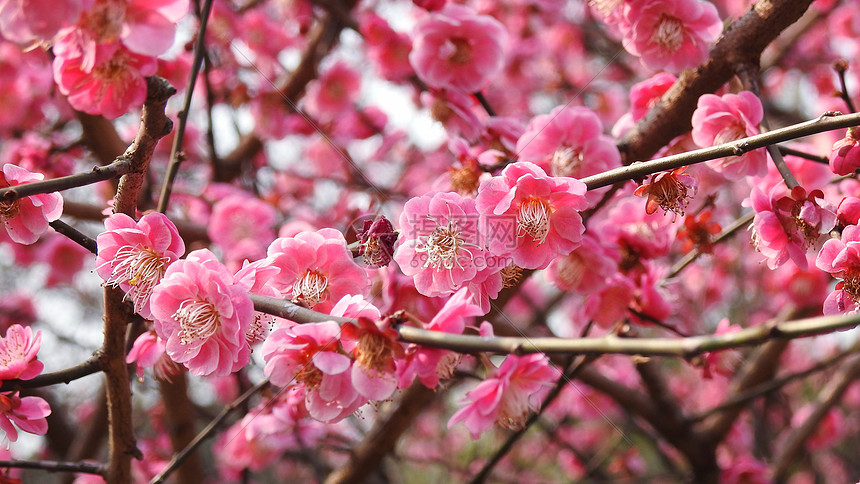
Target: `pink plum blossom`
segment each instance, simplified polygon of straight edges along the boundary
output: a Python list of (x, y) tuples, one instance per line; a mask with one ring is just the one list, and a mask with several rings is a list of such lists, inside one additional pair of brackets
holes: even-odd
[(409, 60), (420, 79), (432, 88), (445, 88), (467, 93), (478, 92), (491, 81), (500, 71), (504, 65), (507, 33), (503, 25), (491, 16), (477, 14), (469, 8), (461, 5), (448, 4), (441, 10), (430, 14), (418, 23), (413, 32), (413, 49), (409, 55)]
[(315, 232), (303, 231), (292, 237), (282, 237), (275, 240), (270, 244), (267, 251), (269, 263), (279, 268), (280, 272), (272, 278), (271, 283), (283, 296), (303, 303), (316, 311), (327, 312), (345, 295), (354, 294), (366, 294), (368, 282), (367, 274), (364, 269), (355, 263), (342, 233), (329, 227)]
[(714, 5), (710, 2), (699, 0), (631, 0), (625, 2), (623, 9), (623, 20), (619, 25), (624, 35), (623, 44), (630, 53), (639, 57), (643, 64), (650, 69), (676, 72), (699, 65), (707, 59), (710, 46), (722, 32), (722, 22)]
[(153, 212), (145, 215), (137, 222), (127, 215), (120, 213), (109, 216), (105, 221), (105, 231), (97, 237), (98, 253), (96, 261), (96, 272), (107, 284), (117, 286), (125, 292), (127, 297), (134, 301), (135, 311), (146, 319), (152, 319), (150, 308), (150, 297), (154, 288), (164, 275), (169, 265), (178, 260), (185, 253), (185, 245), (174, 224), (163, 213)]
[(842, 231), (841, 239), (831, 239), (825, 242), (816, 258), (816, 267), (842, 280), (837, 284), (834, 291), (830, 293), (824, 302), (823, 311), (825, 315), (844, 313), (856, 313), (860, 307), (860, 226), (850, 225)]
[(71, 283), (84, 266), (91, 261), (91, 253), (80, 245), (67, 237), (59, 234), (53, 234), (53, 236), (46, 239), (38, 248), (39, 255), (37, 257), (50, 268), (45, 281), (45, 287), (56, 287)]
[(136, 363), (136, 372), (141, 382), (146, 368), (152, 367), (156, 378), (163, 381), (171, 381), (173, 377), (177, 375), (182, 371), (180, 366), (167, 356), (165, 342), (159, 337), (155, 331), (147, 331), (138, 336), (134, 343), (126, 358), (126, 364)]
[(633, 121), (639, 121), (660, 101), (662, 97), (677, 80), (675, 75), (665, 72), (660, 72), (650, 78), (636, 84), (631, 87), (629, 96), (630, 100), (632, 117)]
[(394, 259), (404, 274), (413, 278), (416, 289), (422, 294), (429, 297), (451, 294), (470, 281), (484, 265), (479, 230), (480, 218), (473, 199), (465, 198), (456, 193), (445, 193), (437, 192), (408, 200), (400, 217), (400, 233), (394, 253)]
[[(451, 379), (462, 356), (449, 350), (412, 344), (406, 350), (405, 357), (397, 360), (398, 387), (407, 388), (415, 378), (432, 390), (438, 386), (440, 379)], [(474, 302), (467, 289), (463, 288), (450, 297), (443, 307), (429, 322), (425, 324), (423, 329), (454, 334), (462, 334), (466, 326), (467, 321), (484, 314), (481, 308)]]
[(250, 350), (245, 338), (253, 319), (253, 305), (248, 294), (248, 287), (235, 281), (233, 276), (207, 248), (191, 252), (184, 260), (176, 261), (168, 267), (161, 281), (153, 290), (150, 303), (156, 334), (165, 341), (166, 351), (171, 359), (186, 366), (192, 374), (200, 376), (210, 375), (225, 376), (248, 365)]
[(755, 186), (751, 195), (751, 204), (756, 213), (753, 223), (753, 241), (758, 251), (767, 258), (768, 266), (773, 269), (790, 259), (801, 269), (805, 270), (808, 264), (806, 255), (807, 249), (816, 247), (821, 237), (832, 229), (836, 220), (835, 208), (823, 199), (823, 193), (819, 190), (815, 190), (808, 194), (802, 187), (794, 187), (789, 195), (785, 195), (786, 188), (776, 185), (767, 196)]
[(860, 140), (857, 139), (860, 134), (857, 128), (849, 128), (844, 138), (841, 139), (834, 143), (829, 158), (829, 165), (834, 174), (841, 175), (848, 175), (854, 173), (860, 166)]
[(428, 109), (430, 114), (434, 119), (442, 124), (451, 136), (461, 136), (469, 140), (474, 140), (480, 135), (481, 122), (474, 110), (478, 103), (473, 97), (450, 89), (431, 89), (420, 94), (421, 104)]
[(313, 116), (327, 120), (338, 118), (340, 114), (352, 109), (361, 90), (361, 77), (359, 72), (342, 61), (338, 61), (321, 73), (319, 78), (309, 84), (305, 98), (305, 104), (307, 109)]
[(340, 343), (341, 328), (333, 321), (318, 323), (310, 323), (277, 329), (270, 334), (262, 346), (262, 356), (265, 361), (264, 373), (274, 385), (289, 386), (302, 385), (305, 390), (305, 404), (311, 417), (324, 422), (335, 422), (347, 417), (365, 402), (353, 386), (350, 376), (352, 361), (342, 350)]
[(573, 106), (557, 106), (549, 114), (534, 116), (515, 146), (519, 160), (533, 163), (539, 166), (546, 172), (559, 177), (582, 178), (621, 166), (620, 154), (613, 139), (603, 134), (603, 126), (597, 115), (591, 110), (585, 107)]
[(60, 2), (53, 0), (1, 0), (0, 5), (0, 34), (7, 39), (20, 44), (24, 44), (37, 40), (50, 40), (61, 28), (76, 23), (84, 7), (82, 0), (67, 0)]
[[(743, 91), (737, 94), (726, 94), (721, 97), (713, 94), (706, 94), (701, 96), (692, 117), (692, 138), (697, 145), (704, 148), (727, 143), (760, 133), (758, 126), (764, 116), (761, 102), (756, 95), (748, 91)], [(738, 157), (728, 157), (707, 162), (709, 166), (731, 180), (736, 180), (748, 175), (761, 176), (767, 172), (767, 157), (765, 149), (761, 148), (745, 153)]]
[(276, 211), (272, 205), (255, 197), (238, 194), (234, 194), (218, 200), (213, 206), (210, 222), (207, 226), (207, 233), (211, 241), (218, 245), (224, 252), (225, 259), (232, 261), (240, 260), (246, 256), (251, 259), (257, 259), (265, 257), (267, 246), (275, 236), (274, 227), (276, 216)]
[(396, 31), (381, 17), (369, 11), (359, 17), (359, 30), (362, 35), (367, 46), (367, 55), (382, 77), (393, 82), (403, 81), (414, 74), (414, 70), (409, 62), (409, 55), (412, 49), (412, 43), (408, 35)]
[(523, 356), (508, 355), (499, 368), (475, 388), (468, 392), (464, 401), (468, 403), (456, 412), (447, 423), (449, 428), (462, 420), (471, 435), (475, 440), (495, 423), (506, 428), (514, 430), (522, 428), (528, 415), (539, 404), (532, 397), (540, 390), (554, 381), (558, 376), (558, 372), (550, 364), (545, 355), (536, 353)]
[[(48, 193), (24, 197), (9, 201), (0, 201), (0, 219), (9, 237), (15, 242), (22, 244), (31, 244), (37, 241), (41, 235), (49, 229), (49, 223), (57, 220), (63, 212), (63, 199), (59, 193)], [(3, 165), (2, 172), (0, 176), (0, 188), (5, 188), (42, 180), (44, 176), (39, 173), (32, 173), (18, 166), (8, 163)]]
[(144, 103), (147, 92), (146, 77), (154, 75), (157, 69), (157, 62), (155, 58), (142, 55), (128, 50), (120, 44), (97, 44), (95, 48), (92, 67), (87, 71), (81, 52), (68, 45), (64, 38), (54, 45), (55, 58), (53, 62), (54, 79), (61, 93), (68, 96), (68, 101), (75, 109), (91, 114), (100, 114), (108, 118), (115, 118)]
[(590, 232), (585, 232), (580, 246), (568, 254), (554, 259), (547, 268), (546, 275), (547, 279), (560, 289), (585, 294), (598, 291), (605, 287), (607, 278), (618, 271), (618, 265), (620, 258), (618, 251), (605, 245)]
[(41, 332), (36, 332), (34, 338), (31, 327), (14, 324), (7, 329), (4, 337), (0, 338), (0, 381), (14, 379), (29, 380), (40, 374), (45, 366), (37, 358), (37, 354), (40, 348), (41, 340)]
[(18, 440), (18, 429), (37, 435), (44, 435), (48, 429), (46, 418), (52, 413), (49, 405), (43, 398), (32, 396), (20, 397), (17, 391), (8, 393), (0, 393), (0, 427), (9, 441), (14, 442)]
[(584, 229), (579, 211), (585, 207), (585, 185), (575, 178), (559, 177), (550, 177), (537, 165), (527, 162), (516, 162), (506, 167), (501, 174), (482, 183), (476, 201), (477, 210), (488, 220), (488, 226), (493, 219), (507, 223), (506, 229), (487, 239), (489, 252), (500, 257), (511, 256), (514, 264), (527, 269), (545, 268), (553, 258), (570, 252), (579, 246)]

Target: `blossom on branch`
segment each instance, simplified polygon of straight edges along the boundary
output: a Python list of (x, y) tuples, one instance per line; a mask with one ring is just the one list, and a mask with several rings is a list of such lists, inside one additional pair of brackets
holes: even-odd
[[(38, 240), (41, 235), (47, 231), (50, 222), (57, 220), (63, 212), (63, 199), (59, 193), (47, 193), (34, 195), (13, 200), (0, 200), (0, 221), (11, 239), (20, 244), (32, 244)], [(0, 175), (0, 189), (43, 180), (44, 176), (40, 173), (32, 173), (27, 170), (9, 163), (3, 165)]]
[[(704, 148), (731, 142), (760, 133), (758, 126), (763, 118), (763, 107), (758, 97), (750, 91), (743, 91), (737, 94), (726, 94), (721, 97), (713, 94), (702, 95), (699, 99), (697, 107), (692, 116), (692, 138), (697, 145)], [(732, 156), (706, 162), (707, 165), (731, 180), (736, 180), (748, 175), (763, 176), (767, 171), (767, 154), (763, 147), (743, 154), (738, 157)]]
[(125, 292), (127, 298), (133, 299), (135, 311), (146, 319), (152, 319), (150, 308), (150, 298), (154, 288), (165, 274), (168, 266), (179, 259), (185, 253), (185, 244), (174, 224), (163, 213), (153, 212), (145, 215), (137, 223), (128, 215), (120, 213), (113, 214), (104, 221), (106, 231), (97, 236), (98, 253), (96, 263), (96, 272), (109, 285), (117, 286)]
[(40, 348), (41, 340), (41, 332), (37, 332), (34, 338), (31, 327), (14, 324), (8, 328), (4, 337), (0, 337), (0, 381), (14, 379), (29, 380), (40, 374), (44, 367), (43, 363), (37, 360), (37, 354)]
[(837, 284), (834, 291), (830, 293), (824, 302), (823, 311), (825, 315), (844, 313), (852, 314), (857, 312), (860, 307), (860, 226), (850, 225), (842, 231), (841, 239), (834, 238), (825, 242), (816, 258), (816, 267), (842, 280)]
[(839, 140), (833, 144), (831, 153), (829, 157), (829, 165), (834, 174), (841, 175), (848, 175), (854, 173), (860, 166), (860, 140), (857, 139), (860, 137), (860, 129), (855, 127), (847, 130), (845, 137)]
[(49, 405), (43, 398), (32, 396), (20, 397), (17, 391), (8, 393), (0, 393), (0, 427), (9, 441), (14, 442), (18, 440), (18, 429), (37, 435), (44, 435), (48, 429), (46, 418), (52, 413)]
[(166, 352), (173, 360), (186, 366), (192, 374), (200, 376), (210, 375), (225, 376), (242, 368), (249, 362), (250, 348), (246, 341), (246, 335), (254, 318), (253, 304), (248, 294), (248, 287), (235, 281), (233, 276), (215, 257), (208, 249), (192, 251), (186, 259), (178, 261), (169, 266), (163, 278), (153, 291), (151, 305), (155, 331), (166, 343)]

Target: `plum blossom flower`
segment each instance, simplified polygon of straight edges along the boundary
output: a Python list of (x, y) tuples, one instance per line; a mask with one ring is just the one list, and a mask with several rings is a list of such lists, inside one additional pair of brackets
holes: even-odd
[(722, 32), (722, 23), (715, 6), (709, 2), (698, 0), (631, 0), (625, 2), (623, 9), (623, 20), (618, 24), (624, 35), (623, 44), (630, 53), (640, 57), (641, 62), (650, 69), (657, 70), (663, 69), (674, 72), (699, 65), (707, 59), (709, 47)]
[(75, 109), (91, 114), (99, 114), (112, 119), (124, 114), (134, 107), (142, 105), (146, 99), (147, 87), (145, 78), (155, 74), (158, 66), (156, 59), (132, 52), (118, 43), (108, 44), (99, 44), (95, 46), (93, 65), (88, 71), (83, 63), (85, 60), (80, 51), (68, 45), (61, 39), (54, 46), (55, 58), (53, 62), (54, 79), (61, 93), (68, 96), (68, 101)]
[(557, 372), (550, 364), (545, 355), (536, 353), (523, 356), (509, 355), (493, 373), (475, 388), (467, 393), (464, 401), (469, 402), (454, 414), (448, 422), (449, 428), (462, 420), (474, 440), (494, 424), (513, 430), (521, 429), (529, 413), (538, 404), (530, 398), (544, 387), (552, 383), (557, 376)]
[(790, 195), (785, 195), (785, 187), (777, 185), (771, 189), (768, 196), (755, 187), (751, 196), (751, 204), (756, 213), (753, 223), (753, 241), (758, 251), (767, 258), (768, 265), (772, 270), (790, 259), (801, 269), (806, 269), (808, 265), (806, 255), (807, 248), (816, 247), (822, 235), (827, 233), (834, 227), (836, 219), (835, 209), (823, 199), (822, 190), (814, 190), (807, 195), (806, 190), (799, 186), (792, 189)]
[(850, 225), (844, 229), (840, 239), (831, 239), (825, 242), (816, 258), (816, 267), (842, 280), (837, 284), (834, 291), (829, 294), (824, 303), (823, 310), (824, 315), (844, 313), (856, 313), (860, 307), (860, 226)]
[(37, 39), (49, 40), (62, 28), (74, 24), (80, 16), (84, 6), (82, 0), (67, 0), (59, 3), (53, 0), (2, 0), (0, 4), (0, 35), (9, 40), (21, 44), (25, 44)]
[(682, 241), (681, 251), (686, 254), (696, 248), (702, 253), (709, 253), (713, 252), (712, 236), (722, 232), (722, 226), (716, 222), (711, 221), (714, 213), (710, 210), (704, 210), (697, 214), (686, 215), (682, 227), (678, 229), (677, 236), (678, 240)]
[(218, 200), (213, 206), (210, 222), (207, 226), (207, 233), (211, 240), (224, 251), (225, 259), (232, 261), (243, 259), (238, 256), (248, 250), (254, 254), (254, 259), (264, 257), (266, 252), (266, 245), (274, 238), (275, 234), (273, 227), (276, 217), (276, 211), (272, 205), (257, 198), (242, 194), (234, 194)]
[(853, 127), (847, 130), (845, 137), (834, 143), (829, 159), (829, 165), (834, 174), (841, 175), (848, 175), (854, 173), (860, 166), (860, 129)]
[(262, 345), (262, 355), (265, 361), (264, 375), (274, 384), (281, 386), (303, 386), (305, 391), (305, 404), (311, 417), (320, 421), (335, 422), (347, 417), (365, 403), (351, 383), (350, 372), (352, 361), (345, 353), (340, 344), (341, 329), (335, 321), (297, 325), (290, 328), (280, 328), (273, 331)]
[(631, 87), (629, 96), (630, 100), (632, 117), (633, 121), (639, 121), (656, 105), (677, 79), (675, 75), (665, 72), (660, 72), (650, 78), (636, 84)]
[(117, 286), (125, 292), (127, 297), (133, 300), (136, 313), (147, 319), (152, 319), (150, 308), (150, 298), (154, 288), (164, 275), (169, 265), (179, 259), (185, 253), (185, 245), (174, 224), (163, 213), (153, 212), (142, 216), (140, 221), (136, 222), (126, 214), (118, 213), (110, 216), (104, 221), (106, 231), (97, 237), (98, 253), (96, 263), (96, 272), (107, 284)]
[(18, 429), (37, 435), (44, 435), (48, 429), (46, 418), (52, 413), (49, 405), (43, 398), (32, 396), (20, 397), (17, 391), (8, 393), (0, 393), (0, 427), (9, 441), (14, 442), (18, 440)]
[(359, 72), (342, 61), (338, 61), (322, 73), (319, 78), (309, 84), (305, 98), (305, 104), (309, 112), (317, 118), (322, 118), (326, 120), (335, 119), (341, 114), (353, 108), (361, 89), (361, 77)]
[(466, 93), (478, 92), (499, 73), (504, 65), (507, 33), (502, 24), (491, 16), (477, 14), (469, 8), (461, 5), (447, 4), (443, 9), (427, 16), (415, 26), (413, 38), (413, 48), (409, 55), (409, 60), (419, 78), (429, 86), (435, 88), (447, 88)]
[(225, 376), (240, 369), (248, 363), (250, 350), (245, 338), (254, 316), (253, 304), (248, 295), (248, 287), (235, 281), (233, 276), (207, 248), (190, 252), (186, 259), (177, 261), (169, 266), (160, 283), (154, 288), (150, 303), (156, 334), (165, 341), (167, 354), (175, 361), (184, 365), (193, 374), (199, 376)]
[(474, 278), (478, 271), (485, 264), (481, 255), (483, 250), (479, 245), (480, 237), (478, 231), (480, 218), (473, 199), (465, 198), (456, 193), (445, 193), (437, 192), (408, 200), (400, 217), (400, 235), (395, 249), (394, 258), (403, 273), (413, 279), (416, 289), (422, 294), (429, 297), (451, 294)]
[[(398, 387), (403, 388), (408, 387), (416, 377), (427, 387), (433, 389), (438, 386), (440, 379), (450, 379), (461, 359), (461, 355), (448, 350), (411, 344), (406, 351), (405, 357), (397, 360)], [(485, 313), (480, 306), (476, 304), (465, 287), (450, 297), (446, 303), (423, 328), (427, 330), (455, 334), (462, 334), (466, 326), (466, 322)]]
[(156, 378), (163, 381), (169, 381), (181, 372), (181, 367), (167, 356), (165, 342), (159, 337), (155, 331), (147, 331), (138, 336), (126, 357), (126, 364), (136, 363), (136, 372), (140, 381), (142, 381), (145, 368), (153, 368), (154, 372)]
[[(4, 200), (0, 202), (0, 220), (10, 238), (15, 242), (28, 245), (37, 241), (41, 235), (47, 231), (50, 222), (58, 220), (63, 211), (63, 199), (59, 193), (48, 193), (19, 198), (11, 201)], [(41, 180), (45, 177), (39, 173), (32, 173), (27, 170), (9, 163), (3, 165), (0, 175), (0, 188), (4, 188)]]
[(647, 214), (654, 214), (658, 207), (663, 209), (666, 214), (670, 211), (674, 213), (673, 218), (678, 215), (683, 216), (690, 198), (696, 193), (697, 185), (695, 178), (683, 173), (687, 167), (681, 167), (669, 172), (662, 172), (651, 175), (649, 181), (640, 186), (635, 190), (634, 195), (639, 196), (648, 196), (645, 209)]
[(384, 216), (380, 215), (365, 221), (362, 228), (357, 235), (359, 242), (359, 255), (363, 256), (364, 262), (370, 267), (383, 267), (389, 264), (392, 258), (393, 253), (398, 234), (395, 232), (392, 223)]
[(620, 154), (613, 140), (609, 137), (603, 134), (603, 126), (597, 114), (585, 107), (558, 106), (548, 114), (535, 116), (529, 123), (525, 131), (517, 142), (516, 149), (520, 161), (532, 162), (554, 176), (581, 178), (599, 173), (620, 166), (621, 162)]
[[(748, 91), (743, 91), (737, 94), (726, 94), (721, 97), (713, 94), (705, 94), (699, 98), (697, 108), (694, 112), (691, 120), (693, 141), (699, 146), (703, 148), (730, 142), (759, 133), (758, 126), (764, 116), (761, 102), (756, 95)], [(707, 162), (710, 167), (732, 180), (736, 180), (748, 175), (759, 176), (765, 175), (767, 171), (767, 157), (765, 149), (761, 148), (745, 153), (738, 157), (728, 157)]]
[(575, 178), (559, 177), (550, 177), (537, 165), (527, 162), (516, 162), (506, 167), (501, 174), (482, 183), (476, 201), (477, 210), (486, 218), (507, 216), (509, 222), (508, 233), (489, 237), (488, 246), (490, 252), (500, 257), (511, 256), (515, 265), (528, 269), (544, 269), (556, 256), (568, 253), (579, 246), (584, 228), (578, 210), (585, 208), (585, 185)]
[(365, 270), (354, 262), (343, 235), (338, 231), (328, 227), (315, 232), (307, 231), (300, 232), (292, 237), (281, 237), (271, 243), (267, 251), (269, 262), (280, 269), (279, 273), (272, 278), (271, 283), (283, 296), (303, 303), (316, 311), (327, 312), (344, 296), (350, 294), (366, 294), (368, 279)]
[(8, 328), (4, 337), (0, 338), (0, 381), (14, 379), (29, 380), (40, 374), (44, 367), (43, 363), (37, 360), (37, 354), (40, 348), (41, 338), (41, 332), (37, 332), (34, 338), (31, 327), (14, 324)]
[(587, 232), (583, 236), (580, 246), (568, 254), (554, 259), (547, 268), (546, 275), (547, 279), (560, 289), (585, 294), (596, 292), (606, 286), (608, 277), (618, 271), (618, 264), (620, 257), (618, 251), (604, 245), (599, 238)]

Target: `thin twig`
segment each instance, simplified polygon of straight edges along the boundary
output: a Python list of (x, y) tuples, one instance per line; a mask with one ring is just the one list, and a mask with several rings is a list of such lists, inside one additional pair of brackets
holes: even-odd
[(91, 171), (45, 180), (27, 183), (8, 187), (0, 188), (0, 199), (9, 202), (24, 197), (40, 194), (57, 192), (73, 188), (85, 186), (124, 175), (131, 171), (131, 162), (123, 156), (118, 158), (112, 163), (106, 166), (96, 166)]
[(248, 390), (242, 395), (228, 405), (179, 453), (175, 454), (171, 460), (163, 470), (151, 480), (149, 484), (157, 484), (162, 482), (193, 452), (197, 449), (202, 442), (209, 438), (229, 414), (239, 408), (254, 395), (269, 385), (269, 380), (263, 380)]
[(57, 232), (65, 236), (90, 252), (97, 255), (98, 249), (96, 240), (84, 234), (61, 220), (59, 219), (48, 223)]
[(581, 179), (590, 191), (595, 189), (630, 179), (642, 178), (651, 174), (728, 156), (739, 156), (752, 150), (818, 133), (860, 125), (860, 114), (856, 113), (844, 115), (828, 112), (815, 119), (724, 144), (683, 153), (644, 162), (639, 162)]
[(102, 364), (100, 356), (98, 354), (77, 365), (61, 370), (53, 372), (41, 374), (30, 380), (24, 380), (12, 379), (3, 381), (0, 385), (0, 391), (9, 391), (24, 388), (30, 388), (43, 387), (61, 383), (67, 384), (72, 381), (76, 380), (95, 373), (102, 370)]
[(180, 164), (183, 159), (182, 149), (186, 127), (196, 80), (204, 59), (206, 30), (213, 0), (206, 0), (199, 18), (200, 26), (196, 43), (194, 49), (194, 54), (183, 106), (177, 115), (178, 119), (177, 130), (174, 137), (170, 155), (170, 160), (162, 187), (157, 207), (157, 211), (164, 213), (167, 208), (173, 184), (179, 169)]
[(88, 462), (73, 462), (51, 461), (8, 460), (0, 460), (0, 468), (14, 468), (37, 469), (53, 472), (73, 472), (99, 475), (103, 475), (105, 468), (103, 464), (99, 464)]
[(482, 92), (478, 91), (473, 94), (476, 99), (477, 99), (488, 115), (493, 117), (497, 116), (497, 115)]
[(844, 102), (845, 102), (849, 112), (854, 113), (856, 112), (854, 105), (847, 88), (845, 74), (848, 69), (848, 63), (843, 60), (834, 63), (834, 69), (837, 73), (840, 83), (841, 88), (840, 95)]

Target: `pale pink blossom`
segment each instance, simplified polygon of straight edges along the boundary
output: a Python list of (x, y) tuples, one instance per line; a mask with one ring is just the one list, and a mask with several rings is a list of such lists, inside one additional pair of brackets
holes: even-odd
[(860, 166), (860, 140), (857, 138), (860, 134), (857, 128), (850, 128), (844, 137), (833, 144), (831, 153), (829, 157), (829, 165), (834, 174), (841, 175), (848, 175), (854, 173)]
[(191, 252), (184, 260), (176, 261), (168, 267), (162, 279), (153, 291), (150, 303), (156, 334), (165, 341), (167, 354), (175, 361), (184, 365), (194, 375), (203, 376), (207, 375), (224, 376), (240, 369), (249, 363), (250, 349), (245, 339), (254, 317), (253, 305), (248, 294), (248, 287), (235, 281), (233, 276), (207, 248)]
[(91, 263), (91, 253), (76, 242), (61, 234), (54, 234), (38, 246), (38, 259), (50, 268), (45, 280), (45, 287), (56, 287), (72, 283), (75, 277), (83, 268), (85, 263)]
[(97, 44), (94, 51), (92, 67), (88, 71), (80, 51), (66, 44), (64, 39), (60, 39), (54, 46), (55, 58), (53, 62), (54, 79), (61, 93), (68, 96), (68, 101), (75, 109), (91, 114), (99, 114), (112, 119), (126, 113), (133, 108), (142, 106), (146, 98), (147, 90), (146, 77), (154, 75), (157, 69), (157, 59), (132, 52), (118, 43), (108, 44)]
[(429, 297), (452, 294), (471, 280), (484, 265), (483, 250), (480, 245), (480, 218), (473, 199), (465, 198), (456, 193), (445, 193), (437, 192), (408, 200), (400, 217), (400, 233), (394, 255), (394, 259), (404, 274), (413, 278), (416, 289), (422, 294)]
[(212, 242), (216, 244), (223, 250), (225, 259), (232, 261), (240, 261), (244, 258), (257, 259), (265, 257), (267, 245), (275, 238), (274, 226), (277, 215), (274, 206), (258, 198), (242, 194), (235, 194), (217, 200), (213, 206), (209, 224), (207, 224), (207, 234)]
[(419, 78), (429, 86), (435, 88), (446, 88), (468, 93), (480, 91), (499, 73), (504, 65), (507, 33), (503, 25), (491, 16), (477, 14), (468, 7), (455, 4), (447, 4), (442, 10), (432, 13), (420, 21), (413, 31), (413, 49), (409, 55), (409, 60)]
[(359, 30), (366, 44), (366, 50), (368, 58), (374, 65), (382, 77), (393, 82), (402, 82), (414, 74), (414, 70), (409, 62), (409, 55), (412, 49), (412, 43), (408, 35), (393, 30), (386, 20), (372, 12), (362, 13), (359, 19)]
[(300, 232), (294, 236), (278, 238), (269, 245), (267, 260), (281, 271), (271, 279), (271, 283), (283, 296), (300, 302), (317, 311), (328, 312), (344, 295), (366, 294), (368, 283), (367, 275), (364, 269), (354, 262), (343, 235), (338, 231), (328, 227), (314, 232), (308, 231)]
[(625, 2), (623, 9), (623, 20), (619, 25), (624, 35), (623, 44), (630, 53), (639, 57), (643, 64), (650, 69), (676, 72), (699, 65), (707, 59), (710, 46), (722, 32), (722, 22), (714, 5), (709, 2), (700, 0), (630, 0)]
[(501, 174), (482, 183), (476, 201), (477, 210), (487, 219), (487, 225), (505, 223), (503, 228), (488, 236), (487, 245), (490, 252), (500, 257), (511, 256), (514, 264), (527, 269), (539, 269), (547, 267), (553, 258), (570, 252), (579, 246), (584, 230), (581, 217), (578, 211), (585, 208), (585, 185), (575, 178), (559, 177), (550, 177), (537, 165), (527, 162), (517, 162), (507, 166)]
[(0, 0), (0, 34), (8, 40), (21, 44), (26, 44), (36, 40), (49, 40), (62, 28), (74, 24), (78, 19), (84, 7), (82, 0), (66, 0), (59, 2), (52, 0)]
[(434, 119), (442, 124), (451, 136), (461, 136), (471, 141), (477, 139), (481, 130), (481, 122), (474, 109), (478, 104), (474, 97), (449, 89), (431, 89), (420, 94), (420, 100), (423, 106), (428, 109), (430, 114)]
[[(9, 237), (15, 242), (22, 244), (31, 244), (37, 241), (41, 235), (49, 229), (49, 222), (57, 220), (63, 212), (63, 199), (59, 193), (49, 193), (24, 197), (9, 201), (0, 201), (0, 219)], [(32, 173), (20, 167), (8, 163), (3, 165), (0, 175), (0, 188), (5, 188), (42, 180), (44, 176), (39, 173)]]
[[(410, 344), (406, 351), (405, 357), (396, 361), (397, 365), (398, 387), (407, 388), (416, 377), (423, 384), (429, 388), (434, 389), (438, 386), (440, 379), (451, 379), (462, 356), (449, 350), (428, 347), (414, 344)], [(474, 301), (467, 289), (463, 288), (450, 297), (442, 308), (429, 322), (425, 324), (423, 329), (453, 334), (462, 334), (468, 322), (485, 313)]]
[(534, 116), (517, 142), (516, 152), (520, 161), (532, 162), (554, 176), (580, 178), (594, 175), (621, 165), (620, 154), (615, 143), (610, 137), (603, 134), (603, 126), (597, 115), (591, 110), (585, 107), (573, 106), (557, 106), (549, 114)]
[(860, 307), (860, 226), (850, 225), (842, 231), (841, 239), (834, 238), (825, 242), (816, 258), (816, 267), (842, 280), (836, 286), (834, 291), (830, 293), (824, 302), (823, 311), (825, 315), (844, 313), (852, 314), (857, 312)]
[(801, 187), (796, 187), (786, 194), (787, 188), (776, 185), (767, 196), (755, 186), (752, 191), (750, 204), (756, 213), (753, 223), (753, 242), (759, 252), (767, 258), (768, 266), (773, 269), (791, 259), (800, 269), (806, 270), (808, 264), (806, 254), (808, 249), (817, 247), (821, 238), (834, 227), (836, 219), (835, 208), (823, 199), (823, 193), (819, 190), (814, 190), (809, 194)]
[(338, 61), (322, 72), (319, 78), (309, 83), (305, 97), (305, 105), (309, 113), (315, 117), (326, 121), (338, 118), (340, 114), (353, 109), (361, 89), (361, 77), (358, 71), (342, 61)]
[(43, 398), (32, 396), (20, 397), (18, 392), (0, 393), (0, 427), (9, 441), (14, 442), (18, 440), (18, 429), (37, 435), (44, 435), (48, 429), (46, 418), (52, 413), (49, 405)]
[(166, 352), (165, 341), (158, 337), (156, 331), (147, 331), (138, 336), (126, 357), (126, 364), (136, 363), (136, 372), (139, 380), (142, 381), (145, 368), (152, 368), (157, 379), (164, 381), (169, 381), (181, 372), (181, 367), (177, 363), (170, 359)]
[(4, 337), (0, 338), (0, 381), (14, 379), (29, 380), (40, 374), (45, 366), (37, 358), (37, 354), (40, 348), (41, 338), (41, 332), (36, 332), (34, 337), (30, 327), (13, 324), (7, 329)]
[[(731, 142), (760, 133), (758, 126), (763, 117), (763, 107), (758, 97), (750, 91), (743, 91), (737, 94), (726, 94), (721, 97), (713, 94), (701, 95), (691, 120), (693, 141), (699, 146), (704, 148)], [(748, 175), (761, 176), (767, 172), (767, 156), (763, 147), (746, 153), (738, 157), (733, 156), (707, 162), (710, 167), (732, 180), (736, 180)]]
[(133, 300), (136, 312), (147, 319), (152, 319), (150, 308), (150, 297), (154, 288), (165, 274), (168, 266), (179, 259), (185, 253), (185, 245), (174, 224), (163, 213), (153, 212), (145, 215), (137, 222), (127, 215), (120, 213), (109, 216), (105, 221), (105, 231), (97, 237), (98, 251), (96, 262), (96, 272), (107, 284), (117, 286), (125, 292), (127, 297)]
[(305, 403), (310, 416), (320, 421), (335, 422), (347, 417), (367, 401), (358, 394), (351, 381), (350, 370), (353, 361), (345, 355), (340, 343), (341, 328), (333, 321), (318, 323), (310, 323), (277, 329), (270, 334), (262, 346), (262, 356), (265, 361), (264, 375), (274, 384), (281, 386), (303, 386), (305, 390)]
[(462, 420), (474, 440), (494, 424), (513, 430), (521, 429), (530, 411), (537, 408), (539, 402), (534, 398), (539, 390), (551, 384), (558, 376), (558, 372), (550, 364), (545, 355), (536, 353), (523, 356), (508, 355), (500, 367), (475, 388), (468, 392), (465, 399), (466, 405), (456, 412), (447, 423), (449, 428)]
[(621, 256), (618, 251), (604, 244), (590, 232), (585, 232), (580, 246), (568, 254), (554, 259), (546, 269), (546, 278), (561, 290), (587, 294), (601, 290), (607, 283), (607, 278), (617, 272)]

